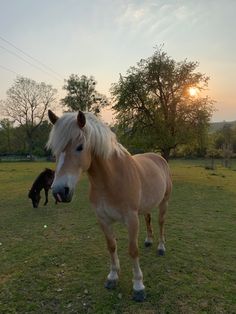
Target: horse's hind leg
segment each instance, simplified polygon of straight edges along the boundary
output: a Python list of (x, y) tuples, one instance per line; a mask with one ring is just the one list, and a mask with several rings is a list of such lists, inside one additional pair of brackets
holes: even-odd
[(163, 256), (165, 253), (165, 243), (164, 228), (165, 218), (168, 206), (168, 201), (164, 199), (159, 206), (159, 238), (158, 251), (158, 255)]
[(45, 198), (44, 207), (48, 202), (48, 189), (44, 189), (45, 193)]
[(105, 286), (108, 290), (109, 289), (115, 288), (118, 280), (118, 276), (120, 269), (119, 259), (117, 254), (117, 250), (116, 239), (115, 239), (111, 225), (99, 219), (99, 223), (104, 233), (107, 243), (107, 247), (110, 254), (111, 260), (111, 264), (110, 271), (107, 277), (107, 281), (106, 281)]
[(149, 213), (147, 214), (145, 214), (145, 219), (147, 232), (147, 236), (145, 240), (144, 245), (147, 247), (151, 246), (153, 242), (153, 233), (151, 221), (151, 214)]

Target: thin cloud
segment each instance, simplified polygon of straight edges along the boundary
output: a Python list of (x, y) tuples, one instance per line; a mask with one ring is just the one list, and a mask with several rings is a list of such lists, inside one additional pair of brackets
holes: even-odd
[(126, 5), (125, 5), (123, 9), (121, 14), (118, 16), (116, 20), (118, 24), (122, 25), (127, 24), (131, 24), (139, 22), (145, 19), (147, 13), (147, 9), (145, 6), (141, 7), (137, 7), (134, 3), (130, 3)]
[(147, 1), (141, 4), (138, 4), (134, 2), (130, 2), (124, 5), (120, 13), (116, 19), (116, 22), (120, 28), (123, 28), (130, 33), (145, 36), (145, 35), (149, 36), (153, 34), (162, 34), (172, 30), (178, 25), (178, 26), (187, 21), (190, 25), (195, 24), (198, 22), (202, 12), (198, 9), (196, 5), (193, 8), (193, 3), (189, 2), (189, 3), (180, 5), (179, 3), (167, 2), (160, 4), (155, 3), (151, 1)]

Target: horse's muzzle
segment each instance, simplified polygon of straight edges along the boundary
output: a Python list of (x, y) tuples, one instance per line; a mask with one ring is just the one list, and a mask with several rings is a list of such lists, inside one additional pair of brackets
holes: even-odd
[(73, 193), (72, 193), (68, 187), (65, 187), (58, 190), (59, 189), (53, 189), (53, 195), (57, 203), (58, 202), (71, 202)]

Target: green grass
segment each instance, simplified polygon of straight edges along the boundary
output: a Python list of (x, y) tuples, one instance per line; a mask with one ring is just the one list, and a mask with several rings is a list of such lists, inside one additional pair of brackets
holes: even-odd
[[(37, 174), (46, 166), (53, 167), (48, 163), (0, 163), (0, 313), (133, 313), (137, 314), (170, 313), (236, 313), (236, 173), (235, 168), (229, 170), (218, 166), (217, 171), (206, 170), (201, 162), (189, 161), (171, 161), (174, 184), (174, 188), (166, 224), (167, 250), (165, 257), (156, 257), (156, 244), (151, 248), (144, 248), (145, 228), (144, 219), (140, 217), (141, 224), (140, 237), (140, 257), (148, 299), (143, 304), (135, 303), (131, 300), (132, 288), (132, 278), (131, 263), (127, 253), (127, 232), (123, 226), (115, 225), (116, 234), (118, 239), (118, 250), (122, 270), (118, 287), (113, 291), (108, 291), (103, 287), (109, 268), (109, 259), (104, 238), (97, 224), (95, 215), (88, 201), (88, 182), (86, 176), (82, 178), (77, 194), (72, 203), (55, 205), (51, 196), (47, 208), (41, 205), (39, 209), (33, 209), (27, 197), (28, 190)], [(157, 216), (154, 209), (153, 222), (157, 241)]]

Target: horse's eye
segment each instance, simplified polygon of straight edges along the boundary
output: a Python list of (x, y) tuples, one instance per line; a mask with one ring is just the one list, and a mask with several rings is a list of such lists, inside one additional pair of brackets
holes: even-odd
[(79, 152), (83, 150), (83, 145), (81, 143), (76, 149), (77, 152)]

